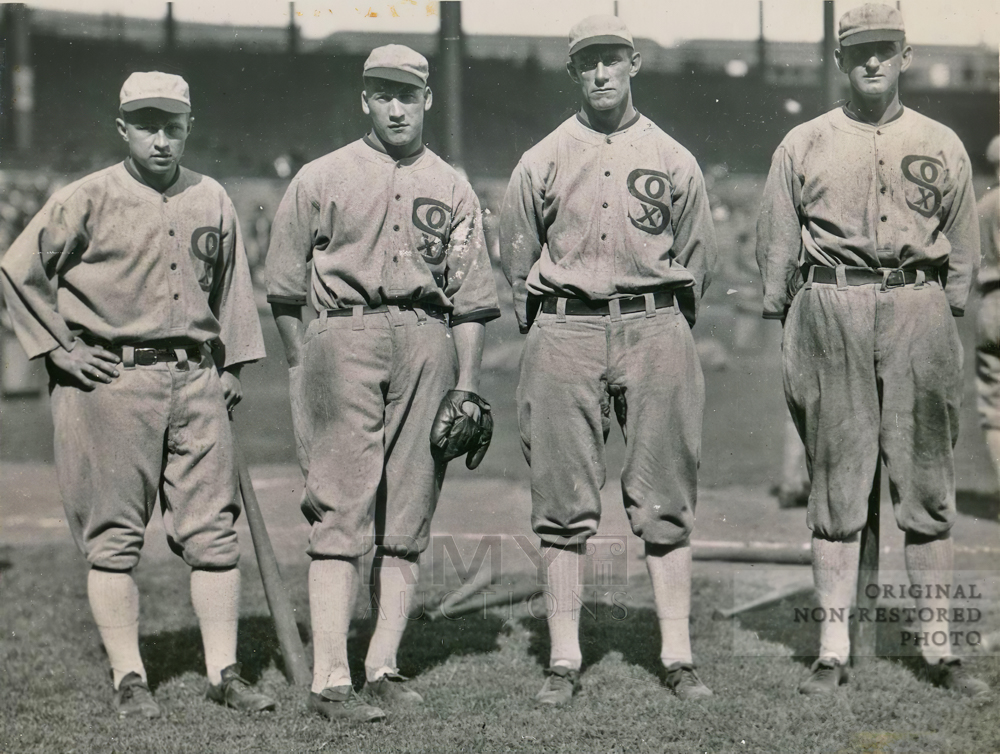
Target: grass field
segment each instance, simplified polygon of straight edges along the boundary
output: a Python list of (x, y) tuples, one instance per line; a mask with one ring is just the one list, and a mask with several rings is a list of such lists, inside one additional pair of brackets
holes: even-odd
[[(141, 565), (137, 576), (143, 595), (142, 648), (152, 686), (166, 713), (157, 721), (120, 723), (111, 716), (105, 659), (87, 607), (83, 562), (66, 547), (36, 546), (15, 549), (12, 567), (3, 574), (2, 654), (4, 681), (0, 689), (0, 752), (388, 752), (423, 751), (626, 752), (994, 752), (1000, 750), (1000, 712), (996, 705), (976, 707), (919, 679), (912, 659), (883, 659), (856, 670), (851, 684), (833, 699), (817, 700), (799, 696), (794, 688), (806, 673), (816, 635), (773, 619), (780, 609), (756, 611), (735, 625), (711, 620), (711, 606), (732, 598), (716, 580), (696, 578), (692, 634), (696, 657), (717, 698), (701, 703), (682, 703), (661, 687), (658, 666), (658, 629), (647, 581), (630, 582), (625, 610), (588, 600), (581, 631), (585, 666), (584, 687), (571, 709), (542, 712), (532, 706), (549, 649), (546, 627), (525, 604), (478, 613), (460, 620), (415, 620), (404, 640), (399, 664), (428, 702), (421, 710), (389, 709), (389, 722), (360, 729), (329, 723), (306, 712), (306, 690), (286, 686), (259, 581), (245, 578), (240, 654), (247, 676), (278, 698), (278, 711), (251, 719), (205, 701), (200, 640), (186, 593), (186, 568), (176, 559)], [(285, 572), (297, 614), (308, 615), (304, 562)], [(975, 668), (995, 686), (1000, 684), (1000, 659), (980, 657)], [(363, 657), (367, 636), (365, 620), (350, 645), (352, 663)], [(750, 640), (771, 656), (741, 656), (733, 650)], [(364, 669), (354, 665), (359, 683)], [(308, 638), (304, 620), (299, 629)]]

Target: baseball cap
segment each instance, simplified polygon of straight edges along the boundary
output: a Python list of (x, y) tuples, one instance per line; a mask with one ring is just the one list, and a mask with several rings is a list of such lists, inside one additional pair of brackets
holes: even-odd
[(423, 55), (404, 45), (392, 44), (373, 49), (364, 65), (363, 76), (380, 78), (420, 87), (426, 86), (428, 77), (428, 61)]
[(126, 80), (120, 92), (120, 109), (129, 112), (143, 108), (150, 107), (172, 113), (190, 113), (191, 109), (189, 86), (182, 77), (157, 71), (132, 73)]
[(625, 45), (634, 48), (632, 35), (622, 20), (617, 17), (609, 15), (594, 15), (584, 19), (571, 28), (569, 35), (569, 54), (571, 55), (588, 46), (600, 44)]
[(877, 3), (869, 3), (850, 10), (841, 17), (839, 24), (839, 42), (842, 47), (878, 41), (886, 41), (901, 42), (905, 36), (903, 19), (900, 11), (891, 6)]
[(995, 165), (1000, 163), (1000, 135), (993, 137), (988, 146), (986, 152), (986, 157), (989, 162)]

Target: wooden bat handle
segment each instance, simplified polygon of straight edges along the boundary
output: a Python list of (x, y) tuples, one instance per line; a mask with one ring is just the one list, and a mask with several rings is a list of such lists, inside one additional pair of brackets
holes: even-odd
[(233, 445), (241, 493), (267, 601), (274, 623), (284, 661), (286, 677), (291, 684), (308, 687), (311, 683), (311, 672), (307, 663), (304, 649), (289, 599), (280, 575), (274, 553), (259, 506), (245, 460), (235, 436), (235, 427), (231, 425), (233, 429)]

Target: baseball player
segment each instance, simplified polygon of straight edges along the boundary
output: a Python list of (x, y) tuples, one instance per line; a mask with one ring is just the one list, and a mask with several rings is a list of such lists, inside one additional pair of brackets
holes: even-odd
[[(990, 456), (1000, 481), (1000, 190), (995, 186), (984, 195), (979, 204), (980, 234), (982, 249), (982, 265), (979, 272), (978, 282), (982, 297), (978, 318), (978, 336), (976, 352), (976, 381), (980, 422), (985, 434)], [(1000, 177), (1000, 136), (994, 136), (987, 149), (987, 157)]]
[[(859, 572), (859, 533), (866, 521), (868, 498), (879, 457), (886, 465), (897, 523), (905, 533), (905, 562), (912, 584), (947, 584), (951, 580), (953, 548), (949, 533), (956, 517), (953, 454), (962, 390), (962, 348), (953, 316), (962, 316), (980, 252), (969, 159), (953, 131), (901, 105), (897, 82), (913, 58), (898, 9), (872, 3), (848, 11), (840, 18), (837, 64), (850, 82), (849, 102), (790, 131), (774, 154), (758, 220), (757, 257), (763, 279), (765, 318), (782, 320), (785, 397), (810, 459), (812, 482), (807, 519), (812, 532), (813, 572), (820, 605), (828, 611), (849, 611)], [(934, 594), (917, 599), (923, 621), (921, 650), (933, 682), (974, 697), (989, 693), (986, 684), (970, 675), (948, 645), (931, 638), (949, 636), (948, 601)], [(848, 679), (845, 667), (850, 652), (847, 620), (821, 623), (819, 656), (799, 690), (806, 694), (829, 694)]]
[(275, 708), (272, 700), (248, 686), (235, 659), (240, 588), (239, 551), (234, 523), (240, 512), (231, 429), (226, 412), (241, 400), (241, 365), (265, 356), (237, 216), (220, 184), (179, 166), (192, 125), (189, 89), (182, 77), (158, 72), (133, 73), (122, 86), (117, 128), (130, 151), (125, 161), (76, 181), (55, 193), (10, 248), (0, 265), (7, 304), (18, 336), (30, 358), (44, 357), (49, 371), (58, 479), (72, 535), (89, 562), (88, 599), (112, 668), (117, 715), (157, 717), (161, 710), (149, 690), (138, 644), (139, 594), (132, 573), (139, 560), (146, 528), (158, 493), (169, 545), (191, 568), (191, 597), (203, 638), (210, 699), (246, 712)]
[(567, 71), (582, 94), (581, 110), (521, 157), (507, 188), (500, 225), (502, 267), (511, 285), (519, 327), (526, 337), (517, 392), (518, 416), (523, 450), (531, 471), (534, 531), (541, 537), (547, 563), (548, 590), (554, 598), (548, 621), (551, 643), (550, 667), (536, 701), (543, 705), (568, 705), (579, 686), (581, 655), (578, 635), (580, 579), (588, 539), (598, 531), (601, 489), (605, 480), (604, 444), (609, 433), (611, 404), (628, 442), (621, 484), (633, 532), (643, 539), (662, 633), (661, 655), (667, 686), (684, 700), (711, 696), (693, 666), (689, 636), (691, 550), (705, 385), (690, 329), (716, 257), (715, 237), (703, 176), (692, 154), (634, 109), (630, 86), (642, 63), (627, 26), (614, 16), (588, 16), (570, 30)]
[[(377, 703), (418, 704), (423, 700), (398, 672), (396, 656), (416, 590), (419, 555), (429, 544), (429, 529), (448, 459), (458, 450), (432, 451), (431, 436), (448, 446), (449, 428), (467, 429), (470, 468), (478, 464), (489, 438), (477, 435), (480, 422), (489, 422), (489, 407), (477, 394), (485, 323), (499, 316), (497, 295), (482, 229), (479, 203), (468, 182), (422, 143), (424, 115), (433, 103), (426, 58), (405, 46), (389, 45), (374, 49), (364, 65), (361, 104), (373, 127), (366, 136), (305, 166), (292, 181), (275, 216), (267, 259), (268, 295), (289, 363), (293, 423), (307, 484), (302, 509), (311, 526), (309, 587), (315, 670), (309, 707), (324, 717), (362, 723), (384, 719), (382, 708), (364, 703), (352, 688), (347, 655), (348, 628), (359, 585), (361, 559), (374, 549), (373, 577), (380, 612), (365, 662), (367, 692)], [(310, 295), (318, 317), (303, 329), (302, 308)]]

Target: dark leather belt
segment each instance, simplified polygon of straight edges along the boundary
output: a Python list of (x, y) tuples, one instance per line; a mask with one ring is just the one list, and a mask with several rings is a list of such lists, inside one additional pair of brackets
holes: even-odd
[[(852, 286), (875, 284), (879, 284), (887, 288), (899, 287), (916, 283), (919, 269), (896, 269), (844, 267), (847, 285)], [(813, 283), (838, 284), (836, 267), (813, 266), (811, 270)], [(939, 280), (939, 268), (922, 268), (927, 282)], [(808, 281), (808, 272), (805, 277)]]
[(997, 290), (1000, 290), (1000, 279), (995, 280), (991, 280), (980, 284), (980, 293), (985, 294), (990, 293)]
[[(414, 311), (419, 310), (436, 319), (446, 320), (448, 314), (442, 307), (414, 302), (393, 302), (375, 307), (363, 306), (363, 315), (389, 313), (389, 306), (393, 306), (402, 311)], [(353, 315), (353, 307), (326, 309), (325, 312), (328, 317), (349, 317)]]
[(81, 334), (80, 339), (89, 345), (104, 348), (123, 360), (123, 350), (130, 346), (134, 352), (134, 365), (149, 366), (157, 363), (172, 362), (178, 362), (177, 349), (185, 352), (189, 360), (197, 364), (202, 360), (202, 349), (196, 345), (180, 345), (172, 347), (162, 343), (150, 344), (114, 344)]
[[(571, 299), (567, 298), (565, 314), (575, 316), (597, 316), (610, 314), (609, 301), (604, 301), (589, 302), (581, 299)], [(646, 311), (645, 294), (617, 299), (622, 314)], [(674, 295), (670, 290), (653, 293), (654, 308), (658, 309), (671, 307), (674, 303)], [(559, 297), (547, 296), (542, 298), (541, 307), (542, 313), (556, 314)]]

